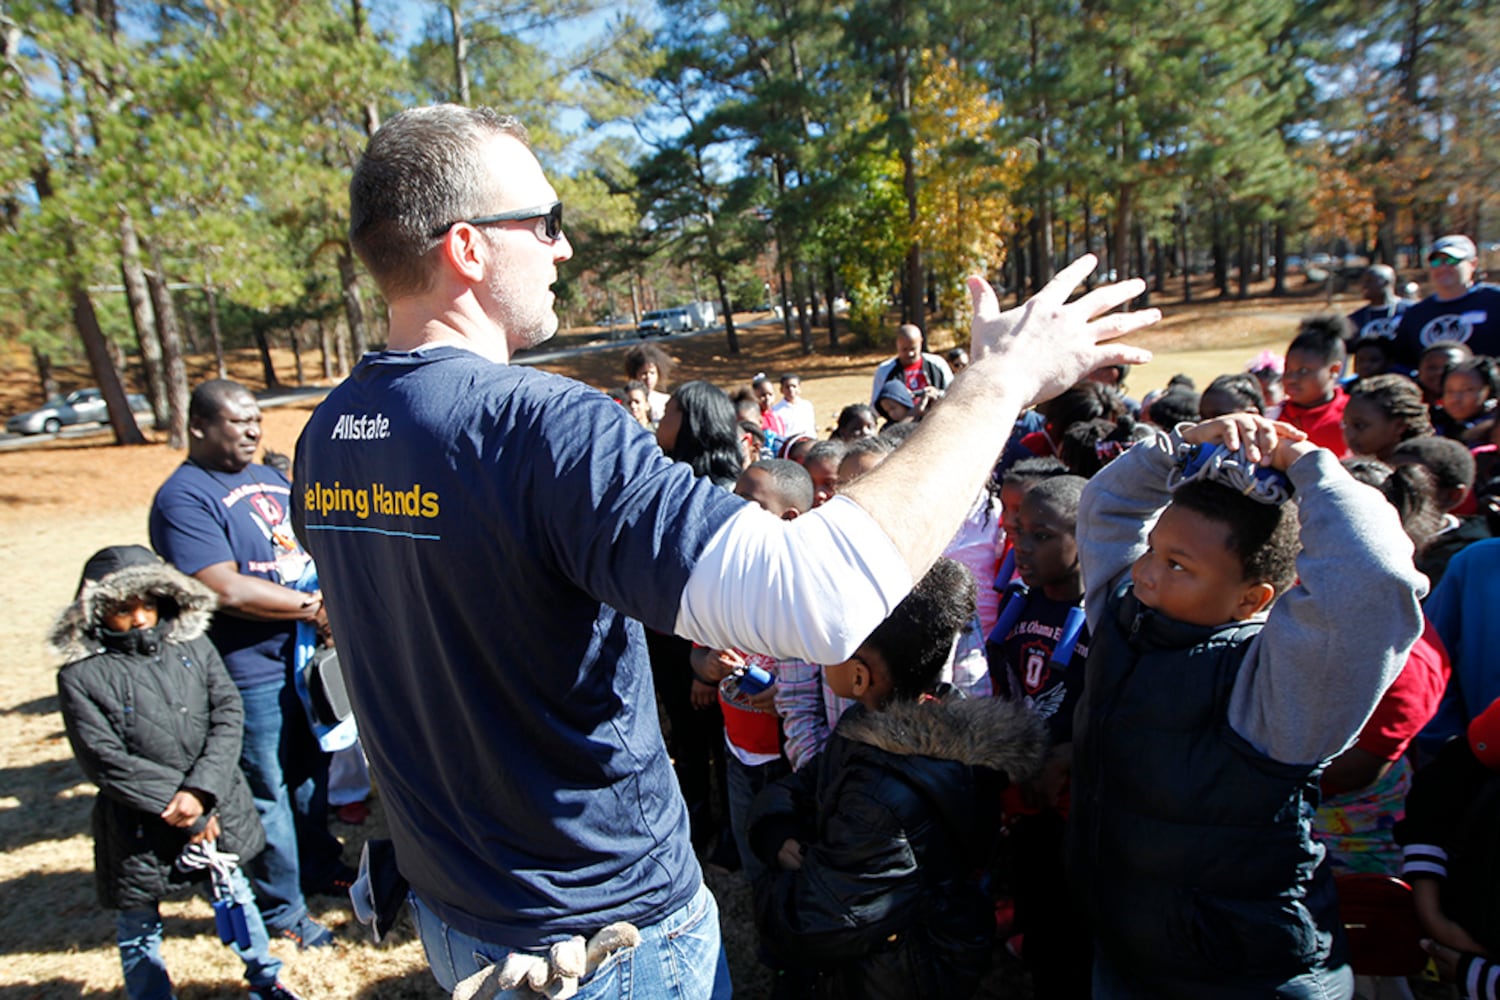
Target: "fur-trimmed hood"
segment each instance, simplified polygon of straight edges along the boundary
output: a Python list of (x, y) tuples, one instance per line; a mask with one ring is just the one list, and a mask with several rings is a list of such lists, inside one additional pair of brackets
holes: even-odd
[(206, 633), (218, 598), (208, 587), (163, 562), (128, 565), (94, 581), (85, 579), (77, 599), (61, 612), (49, 635), (48, 647), (71, 663), (99, 651), (98, 630), (103, 607), (131, 597), (150, 595), (157, 600), (163, 640), (183, 643)]
[(837, 729), (845, 738), (900, 756), (917, 756), (951, 761), (1001, 772), (1014, 782), (1028, 779), (1038, 773), (1048, 745), (1047, 726), (1022, 703), (992, 697), (952, 697), (942, 700), (908, 701), (894, 702), (881, 711), (848, 712)]

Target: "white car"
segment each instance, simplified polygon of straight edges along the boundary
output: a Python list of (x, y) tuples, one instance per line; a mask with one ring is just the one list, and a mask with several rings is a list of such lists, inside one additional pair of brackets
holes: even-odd
[[(42, 407), (10, 417), (6, 423), (6, 432), (16, 434), (56, 433), (66, 426), (88, 423), (104, 423), (108, 421), (107, 404), (98, 388), (86, 388), (73, 391), (47, 401)], [(150, 412), (150, 406), (145, 397), (139, 394), (127, 394), (130, 407), (134, 413)]]

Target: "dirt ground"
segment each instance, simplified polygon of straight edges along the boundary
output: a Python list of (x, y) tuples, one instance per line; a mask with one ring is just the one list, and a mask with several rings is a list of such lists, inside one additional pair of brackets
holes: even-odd
[[(111, 917), (94, 899), (88, 817), (93, 791), (73, 762), (56, 707), (54, 661), (41, 644), (53, 617), (71, 599), (84, 558), (104, 545), (147, 541), (146, 517), (154, 490), (184, 457), (161, 444), (118, 449), (104, 435), (0, 454), (0, 565), (5, 565), (5, 614), (0, 616), (0, 646), (11, 659), (0, 678), (0, 970), (0, 1000), (115, 996), (122, 986)], [(1320, 308), (1321, 298), (1167, 306), (1168, 319), (1137, 341), (1158, 351), (1158, 360), (1131, 374), (1129, 389), (1135, 396), (1162, 385), (1173, 372), (1188, 372), (1203, 386), (1216, 373), (1238, 370), (1264, 346), (1284, 345), (1301, 317)], [(742, 333), (742, 354), (729, 357), (718, 334), (662, 342), (680, 360), (673, 382), (703, 377), (729, 389), (745, 383), (756, 372), (798, 371), (825, 427), (846, 403), (867, 400), (871, 371), (889, 351), (831, 352), (819, 330), (816, 353), (806, 358), (775, 324)], [(390, 946), (374, 947), (339, 900), (318, 899), (313, 909), (340, 937), (338, 950), (299, 955), (289, 943), (274, 946), (286, 963), (285, 980), (307, 998), (437, 997), (417, 943), (405, 929)], [(183, 1000), (243, 995), (239, 963), (215, 938), (208, 904), (196, 899), (164, 905), (167, 922), (165, 956)], [(740, 996), (764, 996), (765, 979), (755, 968), (743, 889), (734, 879), (717, 878)], [(544, 366), (601, 386), (617, 384), (623, 346)], [(265, 411), (264, 447), (290, 453), (313, 404), (299, 403)], [(19, 357), (0, 377), (0, 406), (6, 412), (38, 402), (31, 373)], [(375, 815), (362, 827), (335, 826), (354, 862), (361, 841), (382, 829), (377, 798)], [(231, 375), (257, 389), (262, 385), (258, 360), (248, 351), (233, 356)], [(1013, 965), (999, 974), (993, 996), (1029, 995)], [(952, 330), (937, 329), (932, 339), (939, 350), (954, 343)], [(291, 355), (277, 355), (280, 377), (292, 381)]]

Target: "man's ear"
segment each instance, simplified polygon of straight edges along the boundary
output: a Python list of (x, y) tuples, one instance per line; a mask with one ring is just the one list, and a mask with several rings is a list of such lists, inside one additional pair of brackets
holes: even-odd
[(476, 227), (461, 223), (456, 225), (445, 234), (438, 248), (444, 263), (453, 269), (470, 283), (477, 283), (482, 279), (487, 260), (489, 248), (480, 246), (482, 239), (481, 233)]
[(781, 515), (780, 519), (786, 521), (790, 521), (799, 516), (800, 512), (794, 508), (788, 508)]
[(1276, 595), (1275, 589), (1270, 583), (1262, 581), (1245, 585), (1235, 612), (1235, 620), (1242, 620), (1250, 618), (1268, 607)]
[(196, 418), (190, 419), (188, 430), (190, 436), (200, 440), (204, 438), (204, 431), (201, 422)]

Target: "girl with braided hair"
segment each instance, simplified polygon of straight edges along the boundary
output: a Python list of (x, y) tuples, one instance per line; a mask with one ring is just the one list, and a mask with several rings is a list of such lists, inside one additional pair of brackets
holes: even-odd
[(1420, 388), (1410, 379), (1396, 374), (1382, 374), (1361, 379), (1350, 388), (1348, 404), (1343, 415), (1344, 436), (1352, 453), (1388, 463), (1396, 446), (1403, 441), (1418, 436), (1431, 435), (1434, 431)]

